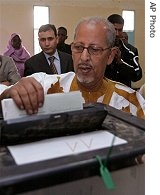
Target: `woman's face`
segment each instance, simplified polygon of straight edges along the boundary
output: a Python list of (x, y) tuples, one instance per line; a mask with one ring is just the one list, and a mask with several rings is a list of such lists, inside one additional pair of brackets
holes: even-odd
[(17, 35), (13, 37), (11, 41), (11, 43), (14, 49), (20, 49), (21, 45), (22, 42), (20, 37)]

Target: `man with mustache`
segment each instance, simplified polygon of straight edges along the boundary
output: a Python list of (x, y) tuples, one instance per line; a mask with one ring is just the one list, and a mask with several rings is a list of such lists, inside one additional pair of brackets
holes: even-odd
[(71, 46), (74, 65), (74, 72), (70, 72), (63, 74), (59, 75), (55, 74), (53, 75), (49, 75), (45, 73), (36, 73), (28, 77), (21, 79), (18, 83), (13, 86), (9, 88), (0, 86), (0, 99), (8, 98), (12, 98), (20, 109), (25, 109), (28, 114), (33, 114), (38, 112), (38, 108), (42, 106), (44, 101), (44, 95), (48, 93), (68, 92), (77, 90), (81, 91), (84, 104), (85, 103), (91, 103), (100, 102), (111, 106), (124, 111), (131, 113), (136, 116), (144, 118), (144, 100), (142, 96), (137, 92), (130, 88), (121, 84), (110, 80), (104, 77), (106, 66), (108, 64), (112, 61), (112, 52), (114, 52), (114, 48), (112, 49), (115, 39), (115, 30), (113, 25), (104, 18), (98, 17), (93, 17), (87, 18), (79, 22), (75, 30), (74, 40)]

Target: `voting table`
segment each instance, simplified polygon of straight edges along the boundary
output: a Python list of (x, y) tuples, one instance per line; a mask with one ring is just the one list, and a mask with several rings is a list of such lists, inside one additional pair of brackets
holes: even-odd
[[(100, 164), (97, 158), (98, 156), (104, 165), (109, 170), (110, 174), (118, 170), (121, 170), (128, 167), (137, 166), (135, 158), (144, 154), (145, 152), (145, 124), (144, 120), (133, 116), (115, 109), (109, 106), (106, 106), (108, 113), (102, 125), (101, 129), (97, 130), (98, 131), (108, 132), (117, 137), (126, 141), (126, 143), (121, 144), (117, 145), (109, 146), (91, 150), (63, 156), (39, 161), (21, 164), (17, 164), (10, 151), (7, 146), (0, 146), (0, 194), (17, 194), (26, 192), (30, 192), (34, 190), (41, 189), (52, 186), (56, 186), (62, 184), (96, 176), (100, 177)], [(52, 150), (49, 147), (48, 150)]]

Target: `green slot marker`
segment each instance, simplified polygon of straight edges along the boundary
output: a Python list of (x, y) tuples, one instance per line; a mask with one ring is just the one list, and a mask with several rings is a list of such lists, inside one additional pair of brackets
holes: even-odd
[(99, 156), (97, 154), (96, 158), (98, 161), (100, 165), (100, 173), (104, 182), (104, 183), (107, 189), (108, 188), (110, 190), (115, 189), (115, 185), (110, 174), (108, 170), (103, 164)]

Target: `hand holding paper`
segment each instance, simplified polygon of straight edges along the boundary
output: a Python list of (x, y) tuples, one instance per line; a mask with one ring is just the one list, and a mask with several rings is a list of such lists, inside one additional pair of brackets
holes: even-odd
[[(77, 91), (74, 92), (62, 93), (49, 94), (45, 96), (45, 98), (43, 106), (40, 108), (39, 109), (37, 115), (48, 114), (60, 113), (70, 111), (78, 110), (82, 110), (83, 108), (83, 106), (81, 92)], [(20, 110), (12, 99), (11, 98), (9, 99), (5, 99), (1, 101), (2, 105), (2, 109), (3, 115), (4, 120), (14, 119), (22, 117), (27, 116), (27, 114), (25, 110)]]
[(29, 77), (22, 77), (16, 84), (3, 91), (1, 95), (0, 96), (0, 100), (2, 100), (8, 98), (12, 98), (16, 104), (20, 109), (25, 109), (28, 114), (38, 113), (37, 112), (39, 107), (43, 104), (44, 100), (44, 90), (42, 86), (35, 78)]

